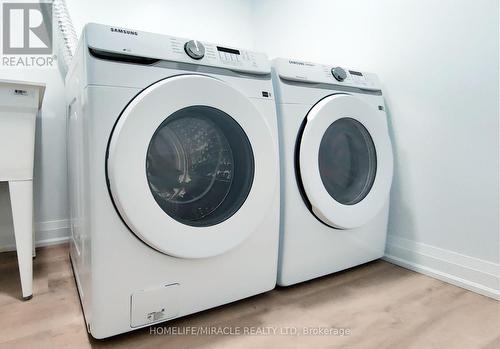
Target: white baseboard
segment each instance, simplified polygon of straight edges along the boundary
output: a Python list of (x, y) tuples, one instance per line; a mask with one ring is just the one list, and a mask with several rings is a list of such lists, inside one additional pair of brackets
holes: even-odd
[[(458, 253), (394, 236), (388, 236), (387, 244), (384, 259), (389, 262), (441, 280), (500, 301), (500, 264), (479, 259)], [(39, 247), (68, 242), (70, 231), (69, 219), (59, 220), (35, 223), (35, 245)], [(0, 252), (15, 251), (15, 244), (13, 235), (5, 237), (3, 233), (0, 237)]]
[[(68, 241), (70, 232), (70, 227), (69, 220), (63, 219), (64, 220), (59, 220), (40, 222), (35, 223), (35, 246), (38, 247), (59, 244)], [(0, 239), (0, 252), (12, 251), (16, 250), (14, 236), (13, 232), (9, 232), (8, 234), (1, 234)]]
[(487, 261), (468, 256), (458, 253), (394, 236), (388, 237), (384, 259), (395, 264), (441, 280), (472, 291), (500, 301), (500, 264)]

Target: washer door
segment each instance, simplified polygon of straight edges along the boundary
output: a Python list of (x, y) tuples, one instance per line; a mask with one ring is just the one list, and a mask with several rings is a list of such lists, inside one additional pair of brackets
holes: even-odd
[(362, 226), (375, 216), (381, 209), (389, 194), (393, 171), (393, 155), (385, 119), (380, 117), (374, 109), (362, 100), (350, 95), (340, 94), (326, 97), (314, 106), (308, 114), (301, 138), (298, 156), (299, 172), (305, 195), (315, 216), (326, 224), (336, 228), (349, 229)]
[(182, 75), (160, 81), (147, 88), (132, 100), (122, 113), (110, 138), (107, 163), (109, 187), (112, 199), (120, 215), (131, 231), (151, 247), (169, 255), (186, 258), (199, 258), (217, 255), (235, 247), (248, 237), (265, 216), (277, 190), (278, 162), (276, 146), (269, 125), (249, 99), (228, 85), (214, 78), (198, 75)]

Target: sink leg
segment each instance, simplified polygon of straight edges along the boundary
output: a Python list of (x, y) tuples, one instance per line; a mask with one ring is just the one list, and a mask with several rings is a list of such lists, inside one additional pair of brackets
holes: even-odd
[(33, 293), (32, 289), (33, 277), (33, 263), (32, 259), (33, 255), (33, 187), (31, 179), (23, 181), (9, 181), (9, 189), (14, 229), (17, 253), (20, 275), (23, 300), (31, 299)]

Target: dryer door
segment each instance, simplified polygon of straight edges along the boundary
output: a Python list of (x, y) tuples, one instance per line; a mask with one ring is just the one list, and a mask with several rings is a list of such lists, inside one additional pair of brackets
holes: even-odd
[(122, 219), (133, 233), (153, 248), (169, 255), (186, 258), (200, 258), (220, 254), (238, 245), (254, 231), (266, 214), (278, 187), (278, 160), (275, 140), (267, 122), (249, 99), (230, 86), (214, 78), (200, 75), (181, 75), (157, 82), (137, 95), (123, 111), (116, 124), (109, 142), (107, 164), (107, 173), (111, 197)]
[(306, 118), (298, 149), (298, 177), (303, 186), (305, 196), (308, 201), (315, 216), (326, 224), (336, 228), (345, 229), (355, 228), (363, 225), (375, 216), (381, 209), (388, 197), (392, 180), (393, 166), (393, 155), (385, 118), (378, 115), (376, 110), (365, 102), (351, 95), (339, 94), (324, 98), (311, 109)]

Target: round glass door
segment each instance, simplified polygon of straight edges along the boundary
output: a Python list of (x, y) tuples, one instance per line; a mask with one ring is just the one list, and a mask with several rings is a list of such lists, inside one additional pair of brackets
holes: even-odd
[(153, 135), (147, 151), (146, 164), (146, 173), (149, 186), (155, 200), (164, 212), (177, 221), (192, 226), (204, 227), (218, 224), (232, 216), (241, 206), (249, 194), (254, 174), (254, 159), (249, 141), (244, 131), (234, 119), (220, 110), (206, 106), (189, 106), (174, 113), (164, 120)]
[(369, 133), (361, 123), (352, 118), (340, 118), (334, 122), (328, 127), (323, 136), (320, 143), (318, 160), (320, 176), (323, 184), (330, 196), (338, 202), (345, 205), (353, 205), (358, 203), (366, 197), (370, 191), (375, 179), (377, 164), (375, 147), (372, 139)]
[(385, 114), (358, 97), (345, 94), (336, 94), (324, 98), (311, 109), (305, 119), (297, 153), (298, 159), (298, 183), (303, 191), (303, 197), (314, 216), (327, 225), (340, 229), (352, 229), (364, 225), (376, 216), (387, 202), (392, 180), (393, 164), (392, 151)]
[(268, 215), (279, 187), (279, 161), (275, 135), (266, 118), (251, 100), (237, 89), (218, 79), (196, 74), (185, 74), (160, 80), (143, 90), (126, 105), (115, 125), (109, 139), (106, 162), (107, 182), (111, 200), (118, 214), (128, 229), (150, 247), (168, 255), (181, 258), (206, 258), (224, 253), (239, 245), (255, 232)]

